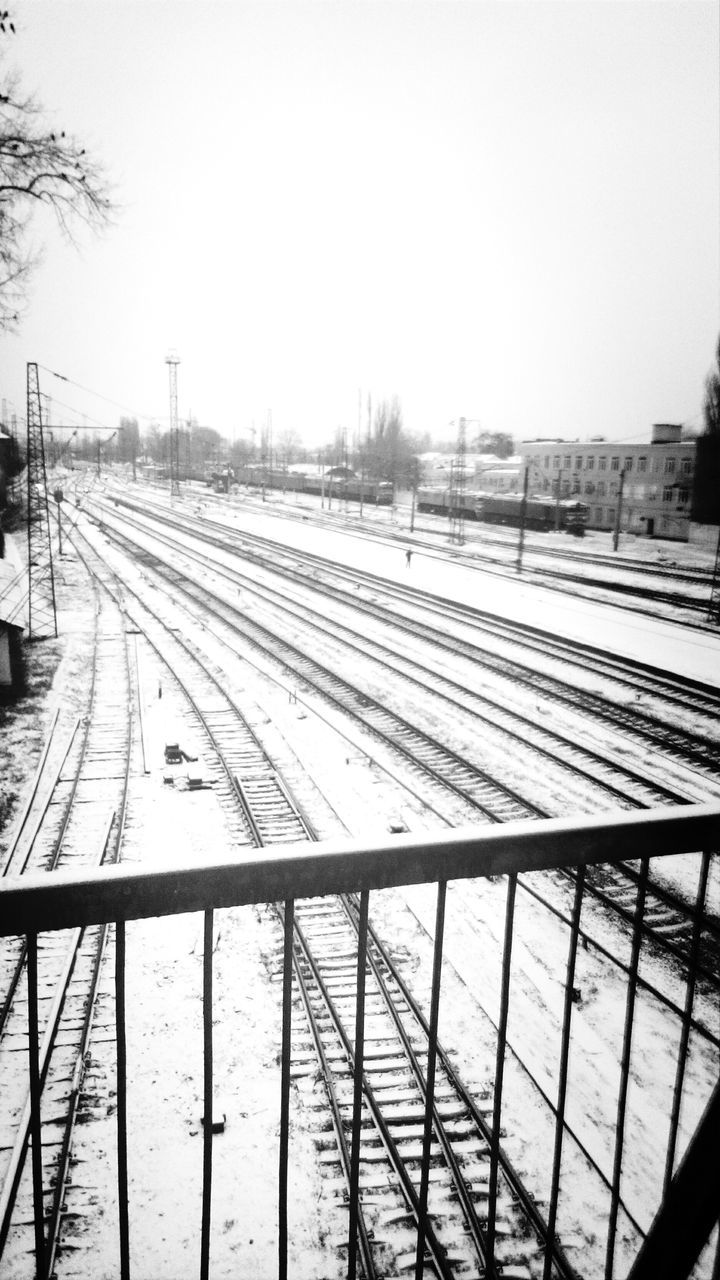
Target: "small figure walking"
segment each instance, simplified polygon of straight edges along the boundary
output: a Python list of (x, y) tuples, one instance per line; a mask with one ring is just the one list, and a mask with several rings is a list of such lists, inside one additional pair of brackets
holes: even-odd
[(411, 565), (412, 551), (411, 549), (407, 549), (405, 554), (406, 558), (406, 566), (408, 569)]

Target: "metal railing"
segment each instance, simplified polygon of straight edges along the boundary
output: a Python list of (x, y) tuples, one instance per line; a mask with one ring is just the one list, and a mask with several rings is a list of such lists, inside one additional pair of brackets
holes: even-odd
[[(129, 921), (189, 912), (204, 912), (204, 1115), (213, 1116), (213, 910), (220, 908), (265, 903), (284, 903), (284, 925), (280, 1126), (277, 1216), (279, 1278), (288, 1276), (288, 1221), (293, 922), (295, 900), (333, 894), (360, 894), (358, 958), (353, 1170), (349, 1198), (349, 1275), (355, 1272), (359, 1143), (364, 1009), (362, 1000), (368, 895), (376, 889), (437, 883), (438, 898), (431, 1008), (416, 1275), (421, 1274), (430, 1154), (445, 894), (448, 881), (507, 875), (508, 885), (494, 1087), (487, 1233), (492, 1251), (498, 1172), (498, 1142), (503, 1122), (503, 1072), (508, 1051), (507, 1032), (516, 885), (521, 874), (550, 869), (571, 869), (575, 874), (574, 906), (569, 921), (551, 1182), (547, 1214), (549, 1240), (554, 1234), (562, 1167), (574, 993), (573, 987), (586, 868), (597, 863), (639, 862), (640, 870), (631, 960), (626, 976), (625, 1027), (614, 1133), (615, 1150), (609, 1212), (605, 1276), (612, 1277), (625, 1132), (625, 1108), (632, 1065), (635, 1000), (639, 983), (643, 906), (650, 860), (672, 854), (703, 853), (706, 869), (711, 852), (720, 849), (720, 806), (704, 805), (625, 813), (578, 821), (547, 820), (455, 831), (421, 843), (405, 835), (372, 845), (328, 844), (247, 852), (242, 860), (144, 870), (118, 865), (78, 874), (60, 871), (0, 883), (0, 936), (26, 936), (31, 957), (35, 957), (39, 933), (111, 922), (115, 924), (115, 1002), (117, 1065), (117, 1122), (120, 1276), (130, 1279), (126, 1088), (125, 924)], [(695, 989), (694, 965), (689, 962), (669, 1137), (664, 1196), (632, 1270), (632, 1280), (681, 1280), (689, 1275), (718, 1220), (720, 1098), (717, 1089), (677, 1168), (678, 1123)], [(29, 1070), (32, 1086), (36, 1260), (37, 1276), (45, 1276), (45, 1225), (40, 1158), (41, 1095), (37, 1069), (37, 984), (32, 966), (28, 988), (30, 1035)], [(198, 1269), (202, 1280), (210, 1275), (212, 1124), (205, 1123), (203, 1138), (203, 1180)], [(704, 901), (695, 911), (695, 934), (707, 919)], [(548, 1248), (544, 1275), (552, 1274)]]

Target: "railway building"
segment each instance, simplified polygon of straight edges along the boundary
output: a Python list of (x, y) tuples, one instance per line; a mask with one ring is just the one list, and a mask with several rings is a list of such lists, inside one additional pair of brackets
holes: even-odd
[(588, 510), (587, 527), (595, 530), (614, 530), (619, 506), (621, 531), (643, 536), (684, 541), (701, 540), (700, 533), (692, 528), (692, 503), (696, 464), (697, 440), (682, 438), (681, 427), (675, 424), (655, 424), (648, 443), (628, 444), (597, 437), (586, 442), (553, 440), (523, 442), (521, 465), (529, 467), (529, 490), (533, 493), (564, 498), (576, 497), (584, 502)]

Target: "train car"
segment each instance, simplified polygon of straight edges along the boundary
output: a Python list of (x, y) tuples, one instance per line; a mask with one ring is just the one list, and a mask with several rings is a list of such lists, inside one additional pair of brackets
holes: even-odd
[[(526, 528), (541, 531), (554, 531), (557, 521), (561, 530), (583, 537), (587, 521), (587, 507), (582, 503), (572, 499), (566, 499), (559, 502), (552, 498), (533, 497), (526, 499), (524, 524)], [(476, 517), (483, 522), (505, 525), (517, 528), (520, 524), (523, 499), (521, 494), (486, 495), (477, 501)]]
[(459, 516), (469, 519), (478, 519), (478, 505), (483, 496), (477, 492), (468, 489), (457, 495), (451, 507), (451, 494), (448, 487), (420, 487), (417, 492), (417, 503), (418, 511), (422, 513)]

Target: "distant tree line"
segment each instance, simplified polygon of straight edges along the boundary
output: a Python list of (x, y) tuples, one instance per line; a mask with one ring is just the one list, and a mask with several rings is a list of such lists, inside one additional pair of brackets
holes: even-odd
[[(369, 407), (367, 427), (361, 432), (338, 429), (327, 444), (318, 448), (305, 448), (296, 430), (285, 430), (274, 437), (268, 424), (235, 440), (230, 440), (214, 429), (201, 426), (193, 419), (180, 422), (178, 428), (178, 455), (181, 472), (202, 475), (207, 465), (229, 466), (239, 471), (250, 464), (277, 470), (304, 463), (346, 468), (370, 481), (385, 481), (402, 490), (422, 484), (421, 455), (432, 451), (454, 456), (457, 441), (434, 441), (429, 433), (411, 433), (405, 427), (400, 399), (395, 395)], [(99, 444), (103, 457), (134, 466), (141, 460), (169, 467), (171, 454), (170, 429), (152, 421), (141, 430), (137, 418), (122, 417), (114, 440), (103, 444), (103, 436), (85, 436), (73, 444), (73, 456), (92, 462), (96, 457)], [(514, 452), (513, 438), (505, 433), (482, 432), (466, 443), (469, 450), (507, 457)]]

